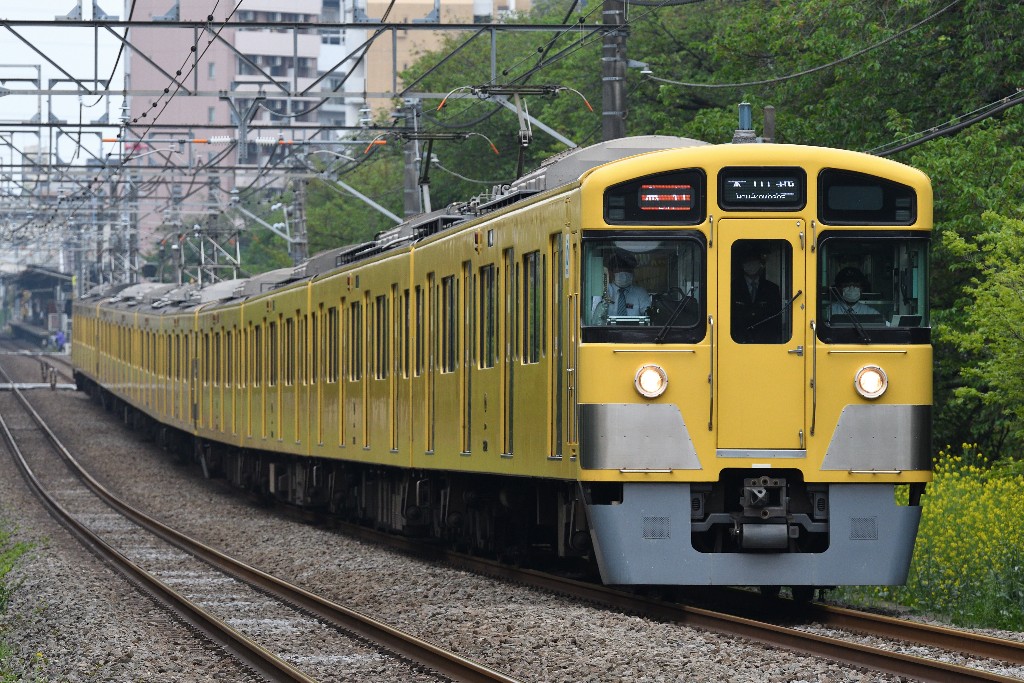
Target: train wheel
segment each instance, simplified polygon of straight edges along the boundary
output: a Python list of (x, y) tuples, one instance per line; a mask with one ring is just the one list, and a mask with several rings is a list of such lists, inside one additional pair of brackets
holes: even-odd
[(793, 600), (798, 603), (808, 603), (812, 601), (814, 597), (815, 587), (813, 586), (792, 586), (791, 589)]

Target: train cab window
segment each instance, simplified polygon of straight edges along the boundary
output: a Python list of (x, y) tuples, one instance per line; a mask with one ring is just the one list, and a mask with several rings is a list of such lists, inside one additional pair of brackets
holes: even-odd
[(705, 241), (699, 233), (688, 231), (643, 231), (584, 235), (582, 255), (582, 339), (586, 342), (693, 343), (705, 337)]
[(731, 252), (732, 276), (729, 295), (731, 304), (730, 335), (733, 341), (740, 344), (785, 344), (792, 338), (793, 328), (791, 307), (795, 300), (791, 284), (793, 279), (792, 246), (787, 240), (745, 240), (734, 241)]
[(851, 343), (928, 343), (930, 339), (927, 283), (928, 279), (928, 238), (911, 236), (881, 236), (877, 233), (855, 233), (848, 236), (825, 236), (820, 242), (818, 267), (819, 337), (824, 342)]

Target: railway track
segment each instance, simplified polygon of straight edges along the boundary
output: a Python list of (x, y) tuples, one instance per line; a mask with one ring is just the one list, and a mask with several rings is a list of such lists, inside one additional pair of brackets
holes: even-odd
[[(746, 609), (751, 605), (764, 605), (759, 596), (744, 593), (739, 600), (739, 606), (727, 612), (640, 598), (636, 594), (611, 590), (591, 584), (518, 569), (476, 558), (446, 555), (443, 560), (467, 569), (604, 605), (614, 609), (667, 622), (681, 623), (719, 633), (736, 635), (789, 650), (923, 681), (1018, 681), (1022, 679), (993, 673), (1001, 662), (1006, 665), (1024, 664), (1024, 647), (1019, 643), (959, 630), (932, 626), (848, 610), (817, 605), (781, 609), (779, 601), (771, 611), (784, 614), (784, 619), (758, 617), (758, 609)], [(956, 657), (990, 661), (986, 670), (939, 661), (940, 654), (908, 654), (896, 651), (896, 645), (881, 648), (856, 642), (862, 633), (904, 644), (921, 644), (953, 653)], [(401, 539), (385, 536), (389, 543), (420, 555), (423, 551)], [(841, 636), (822, 635), (819, 627), (845, 631)], [(356, 535), (369, 536), (380, 543), (381, 535), (360, 529)], [(803, 627), (809, 622), (814, 622), (814, 631)], [(437, 549), (427, 551), (436, 559)]]
[[(38, 383), (56, 388), (71, 388), (74, 383), (74, 373), (71, 361), (68, 355), (34, 349), (25, 344), (13, 339), (0, 339), (0, 353), (29, 356), (38, 360), (40, 374)], [(23, 385), (28, 380), (22, 380)]]
[[(345, 532), (375, 542), (384, 543), (411, 553), (427, 553), (433, 558), (461, 568), (650, 618), (747, 638), (765, 644), (919, 681), (939, 683), (1019, 683), (1024, 679), (1000, 674), (990, 670), (951, 663), (940, 658), (943, 652), (956, 658), (990, 662), (992, 668), (1024, 665), (1024, 643), (967, 631), (895, 618), (856, 610), (819, 604), (796, 604), (789, 600), (766, 599), (757, 594), (743, 591), (717, 591), (711, 600), (717, 608), (710, 609), (668, 600), (644, 598), (635, 593), (503, 564), (486, 559), (431, 549), (425, 551), (415, 542), (355, 526), (345, 525)], [(880, 647), (856, 642), (861, 635), (888, 641), (892, 647)], [(904, 652), (922, 646), (942, 651), (923, 655)], [(843, 636), (822, 635), (820, 627), (844, 632)]]
[[(394, 657), (396, 666), (410, 668), (410, 681), (426, 669), (442, 680), (515, 682), (508, 676), (245, 565), (170, 528), (118, 499), (87, 473), (47, 427), (19, 390), (4, 396), (0, 429), (27, 481), (53, 515), (96, 554), (161, 603), (268, 680), (310, 682), (318, 678), (291, 662), (322, 658), (325, 651), (372, 651)], [(22, 415), (14, 416), (16, 404), (32, 419), (36, 429), (29, 430)], [(273, 630), (283, 630), (293, 635), (284, 643), (273, 637)], [(223, 605), (244, 605), (242, 612), (223, 613)], [(296, 642), (310, 643), (315, 651), (298, 651)], [(53, 452), (41, 455), (43, 434)], [(53, 467), (54, 452), (68, 467)], [(0, 371), (5, 381), (14, 386), (8, 373)], [(14, 418), (23, 423), (12, 428), (9, 423)]]

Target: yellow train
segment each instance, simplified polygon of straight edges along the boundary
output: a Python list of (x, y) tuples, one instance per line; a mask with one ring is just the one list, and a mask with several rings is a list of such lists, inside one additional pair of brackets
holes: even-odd
[(924, 487), (930, 479), (931, 354), (927, 289), (933, 194), (926, 175), (893, 161), (844, 150), (773, 144), (710, 145), (681, 138), (650, 136), (612, 141), (567, 153), (483, 200), (417, 217), (367, 243), (323, 252), (297, 268), (199, 288), (146, 283), (87, 296), (75, 305), (73, 356), (78, 382), (157, 430), (159, 438), (187, 443), (207, 473), (299, 505), (319, 508), (404, 533), (435, 536), (472, 551), (596, 563), (606, 584), (818, 586), (903, 583), (911, 560)]

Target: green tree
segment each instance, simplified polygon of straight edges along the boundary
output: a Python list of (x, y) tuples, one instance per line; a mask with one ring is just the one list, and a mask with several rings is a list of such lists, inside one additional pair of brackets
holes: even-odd
[(946, 335), (972, 362), (962, 365), (963, 384), (955, 389), (953, 401), (961, 405), (976, 406), (974, 412), (984, 416), (996, 439), (1004, 438), (1018, 449), (1024, 442), (1024, 342), (1024, 219), (987, 211), (981, 216), (988, 229), (971, 242), (954, 233), (947, 233), (946, 249), (966, 261), (976, 263), (978, 275), (972, 278), (964, 293), (970, 304), (964, 312), (964, 325), (947, 331)]

